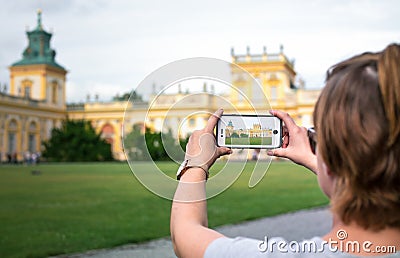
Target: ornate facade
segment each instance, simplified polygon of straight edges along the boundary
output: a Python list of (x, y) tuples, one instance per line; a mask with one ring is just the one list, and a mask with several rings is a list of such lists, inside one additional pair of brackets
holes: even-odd
[[(232, 48), (231, 55), (233, 64), (230, 68), (232, 77), (232, 84), (235, 89), (225, 93), (215, 94), (213, 89), (208, 90), (206, 85), (202, 91), (195, 94), (188, 92), (182, 93), (180, 89), (177, 93), (150, 96), (149, 102), (140, 102), (118, 101), (102, 102), (96, 101), (78, 104), (66, 104), (65, 85), (67, 71), (55, 61), (55, 51), (50, 48), (51, 33), (46, 32), (43, 28), (39, 11), (37, 25), (34, 30), (27, 32), (29, 44), (23, 53), (23, 58), (10, 66), (10, 93), (0, 93), (0, 159), (5, 162), (7, 154), (15, 154), (18, 160), (22, 160), (25, 152), (41, 153), (41, 142), (49, 138), (52, 128), (59, 126), (67, 116), (71, 119), (83, 119), (91, 121), (92, 126), (112, 145), (112, 150), (116, 159), (125, 160), (122, 141), (123, 131), (128, 132), (135, 123), (160, 131), (172, 130), (174, 135), (184, 137), (194, 130), (205, 126), (209, 113), (213, 113), (218, 107), (224, 107), (226, 113), (252, 113), (256, 109), (265, 113), (270, 107), (263, 101), (267, 97), (272, 108), (283, 110), (291, 114), (298, 123), (307, 126), (311, 125), (313, 108), (319, 94), (319, 90), (307, 90), (300, 86), (295, 86), (296, 75), (293, 62), (288, 59), (282, 50), (278, 53), (267, 53), (265, 47), (262, 54), (251, 55), (249, 48), (245, 55), (236, 55)], [(252, 75), (253, 79), (249, 79), (239, 67), (245, 69)], [(222, 103), (219, 98), (221, 94), (227, 101)], [(254, 84), (254, 79), (257, 83), (260, 87)], [(151, 112), (148, 111), (151, 103)], [(170, 105), (175, 105), (173, 110)]]

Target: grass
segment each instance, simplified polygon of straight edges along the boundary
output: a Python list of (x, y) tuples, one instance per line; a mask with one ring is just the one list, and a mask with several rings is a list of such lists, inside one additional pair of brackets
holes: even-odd
[(272, 143), (272, 137), (244, 137), (240, 138), (232, 137), (229, 137), (225, 138), (225, 144), (228, 145), (271, 145)]
[[(79, 252), (91, 249), (111, 247), (123, 244), (143, 241), (169, 235), (169, 217), (171, 201), (163, 199), (149, 192), (137, 181), (126, 164), (112, 163), (78, 164), (51, 164), (32, 167), (22, 166), (0, 166), (0, 257), (39, 257), (67, 253)], [(299, 166), (284, 162), (272, 164), (264, 179), (254, 188), (248, 189), (249, 172), (254, 163), (249, 163), (242, 175), (228, 190), (208, 201), (210, 227), (231, 223), (327, 204), (327, 200), (319, 190), (315, 176)], [(166, 173), (172, 176), (179, 165), (166, 162), (157, 164)], [(31, 175), (32, 170), (39, 170), (41, 175)], [(223, 165), (216, 163), (214, 170), (218, 170)]]

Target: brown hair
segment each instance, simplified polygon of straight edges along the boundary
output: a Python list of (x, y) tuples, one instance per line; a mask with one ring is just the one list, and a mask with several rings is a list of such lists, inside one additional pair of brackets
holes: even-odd
[(322, 91), (316, 106), (314, 114), (314, 124), (317, 132), (318, 150), (328, 168), (336, 176), (336, 182), (331, 198), (331, 208), (341, 219), (345, 223), (355, 222), (367, 229), (378, 230), (388, 227), (400, 228), (400, 45), (391, 44), (384, 51), (377, 53), (365, 53), (351, 58), (333, 66), (327, 73), (326, 86)]

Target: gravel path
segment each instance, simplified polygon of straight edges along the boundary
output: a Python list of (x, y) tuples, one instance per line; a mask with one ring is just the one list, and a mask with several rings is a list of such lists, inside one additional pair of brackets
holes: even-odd
[[(241, 236), (259, 239), (264, 239), (265, 236), (271, 237), (280, 236), (288, 240), (300, 240), (310, 238), (314, 236), (322, 236), (330, 230), (332, 218), (328, 208), (323, 208), (319, 208), (294, 212), (272, 217), (264, 218), (233, 225), (227, 225), (216, 228), (216, 230), (229, 237)], [(85, 258), (89, 257), (94, 258), (129, 258), (133, 257), (142, 258), (175, 258), (171, 242), (169, 238), (163, 238), (139, 244), (131, 244), (118, 247), (111, 249), (105, 249), (89, 251), (84, 253), (56, 256), (59, 258), (69, 257), (78, 258)]]

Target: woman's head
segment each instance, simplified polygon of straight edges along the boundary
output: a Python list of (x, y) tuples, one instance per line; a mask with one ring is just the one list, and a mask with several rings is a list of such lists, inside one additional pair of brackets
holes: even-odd
[(330, 196), (333, 211), (346, 223), (355, 222), (364, 227), (376, 230), (382, 229), (388, 226), (400, 228), (400, 45), (392, 44), (383, 51), (378, 53), (365, 53), (349, 59), (334, 66), (328, 71), (326, 84), (316, 105), (314, 116), (314, 124), (316, 129), (318, 141), (318, 154), (334, 178), (334, 186)]

